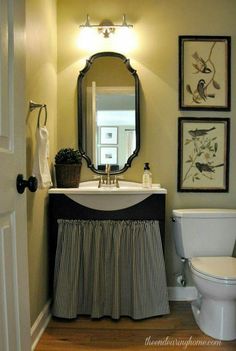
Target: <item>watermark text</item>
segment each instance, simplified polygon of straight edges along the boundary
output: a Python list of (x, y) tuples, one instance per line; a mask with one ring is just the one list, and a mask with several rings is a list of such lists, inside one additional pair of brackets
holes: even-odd
[(145, 346), (178, 346), (183, 348), (181, 349), (187, 349), (188, 347), (195, 346), (221, 346), (221, 341), (219, 340), (199, 338), (194, 338), (191, 336), (188, 338), (177, 338), (166, 336), (165, 338), (159, 339), (154, 339), (150, 336), (147, 336), (145, 340)]

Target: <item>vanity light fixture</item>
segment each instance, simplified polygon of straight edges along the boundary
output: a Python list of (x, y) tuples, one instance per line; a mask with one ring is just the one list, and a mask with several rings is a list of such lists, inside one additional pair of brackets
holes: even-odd
[(112, 33), (114, 34), (116, 28), (131, 28), (134, 26), (132, 25), (127, 23), (126, 17), (125, 13), (123, 16), (123, 20), (121, 24), (113, 24), (113, 22), (112, 21), (108, 19), (104, 19), (100, 24), (91, 24), (90, 21), (89, 15), (87, 15), (85, 24), (80, 25), (81, 28), (97, 28), (99, 33), (103, 34), (104, 39), (105, 38), (109, 38), (110, 34)]

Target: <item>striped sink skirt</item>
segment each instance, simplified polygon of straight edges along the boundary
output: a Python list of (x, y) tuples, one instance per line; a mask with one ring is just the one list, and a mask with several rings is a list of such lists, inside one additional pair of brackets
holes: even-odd
[(123, 316), (129, 316), (136, 320), (169, 313), (169, 307), (167, 289), (165, 268), (158, 221), (116, 220), (68, 220), (58, 219), (58, 237), (55, 263), (53, 309), (53, 316), (64, 318), (75, 318), (79, 315), (89, 315), (93, 318), (99, 318), (103, 316), (109, 316), (116, 320)]

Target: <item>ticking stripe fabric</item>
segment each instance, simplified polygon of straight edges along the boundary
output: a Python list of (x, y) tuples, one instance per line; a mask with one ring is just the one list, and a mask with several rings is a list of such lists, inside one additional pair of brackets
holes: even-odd
[(90, 315), (92, 319), (108, 316), (118, 320), (121, 316), (129, 316), (136, 320), (169, 313), (169, 309), (164, 261), (158, 221), (138, 221), (124, 220), (120, 221), (106, 220), (68, 220), (58, 219), (58, 238), (55, 265), (53, 311), (53, 316), (64, 318), (75, 318), (80, 314)]

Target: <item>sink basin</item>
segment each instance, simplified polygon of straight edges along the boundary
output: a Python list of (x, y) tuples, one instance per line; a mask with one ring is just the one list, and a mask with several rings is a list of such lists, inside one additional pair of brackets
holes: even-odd
[(81, 182), (79, 188), (52, 188), (49, 190), (49, 194), (63, 194), (67, 196), (74, 201), (82, 205), (90, 208), (99, 210), (110, 211), (122, 209), (132, 206), (142, 201), (148, 197), (153, 194), (166, 194), (167, 190), (160, 187), (160, 184), (153, 184), (151, 188), (143, 188), (141, 183), (132, 182), (126, 181), (119, 181), (120, 188), (116, 188), (115, 185), (103, 186), (98, 189), (98, 181), (87, 181), (85, 182)]

